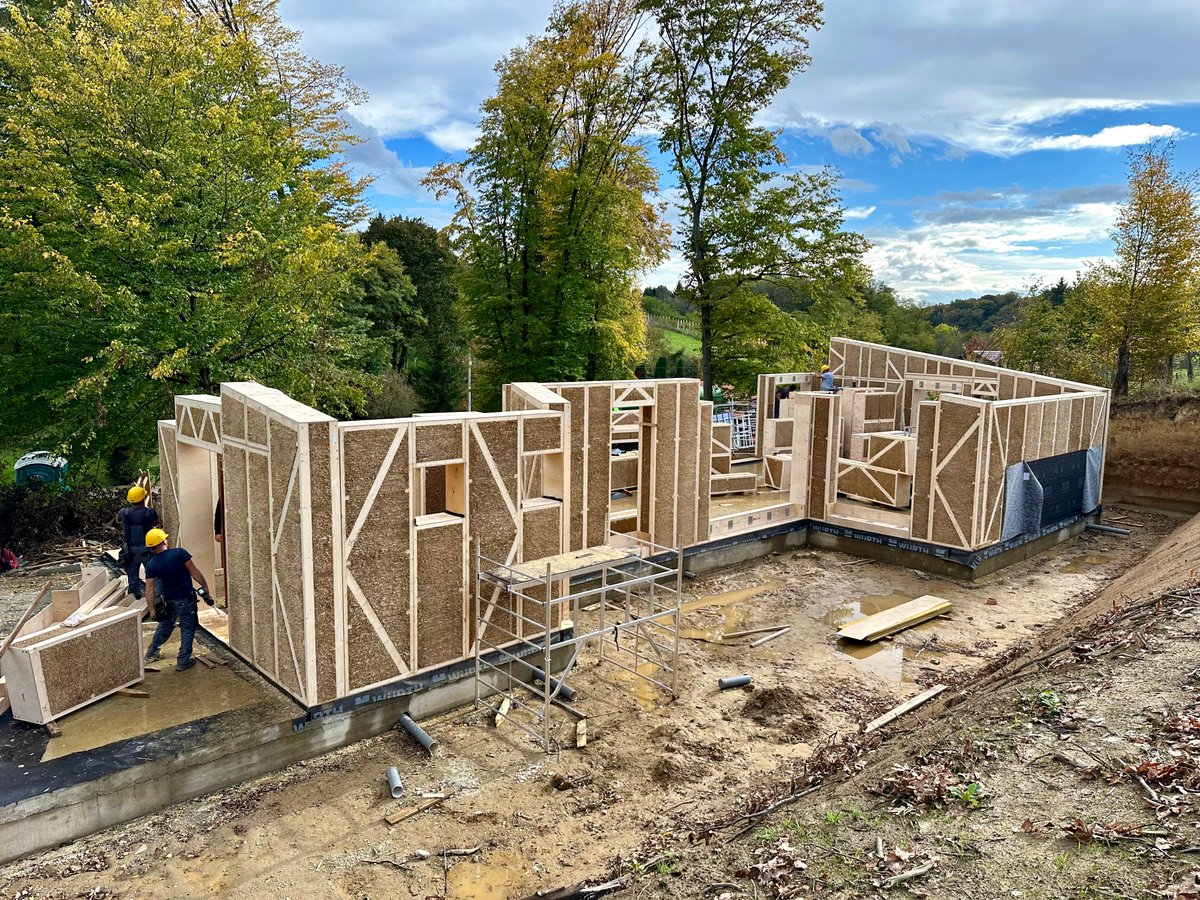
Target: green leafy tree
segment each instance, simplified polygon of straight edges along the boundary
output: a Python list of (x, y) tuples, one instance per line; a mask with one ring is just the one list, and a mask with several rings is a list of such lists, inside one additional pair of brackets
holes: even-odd
[(1196, 193), (1200, 182), (1195, 173), (1181, 174), (1173, 170), (1173, 144), (1149, 144), (1128, 153), (1129, 198), (1121, 208), (1110, 235), (1115, 245), (1115, 261), (1095, 264), (1079, 283), (1094, 311), (1097, 340), (1113, 365), (1112, 390), (1117, 397), (1128, 393), (1132, 377), (1153, 378), (1161, 375), (1163, 359), (1200, 348), (1200, 204)]
[(359, 409), (369, 388), (366, 334), (340, 308), (364, 254), (345, 227), (361, 217), (360, 184), (336, 160), (351, 139), (340, 114), (359, 95), (339, 71), (304, 56), (268, 0), (200, 7), (175, 0), (96, 0), (64, 4), (50, 15), (25, 16), (22, 6), (10, 6), (0, 36), (0, 359), (6, 405), (0, 437), (9, 441), (45, 441), (100, 455), (121, 447), (152, 446), (155, 420), (170, 411), (172, 394), (213, 390), (221, 380), (258, 379), (336, 414)]
[(867, 243), (858, 235), (842, 231), (843, 218), (831, 171), (803, 174), (780, 172), (786, 161), (776, 142), (777, 133), (756, 124), (756, 117), (809, 61), (807, 33), (821, 25), (819, 0), (644, 0), (643, 6), (656, 16), (662, 43), (657, 65), (666, 85), (660, 148), (668, 157), (679, 187), (682, 222), (679, 245), (688, 268), (681, 286), (701, 315), (702, 373), (706, 396), (711, 398), (716, 347), (716, 318), (728, 325), (746, 296), (745, 286), (753, 282), (791, 278), (829, 278), (845, 272), (863, 254)]
[(371, 373), (382, 374), (389, 369), (404, 371), (410, 336), (427, 322), (415, 303), (416, 289), (399, 255), (389, 245), (378, 243), (370, 246), (362, 267), (352, 280), (342, 311), (354, 328), (366, 334), (373, 344), (374, 360), (370, 366)]
[(375, 216), (363, 234), (365, 242), (385, 244), (397, 253), (415, 289), (415, 309), (421, 321), (408, 324), (406, 331), (397, 333), (391, 363), (395, 370), (404, 374), (421, 399), (423, 410), (431, 412), (461, 410), (464, 404), (467, 350), (463, 324), (459, 315), (460, 298), (456, 280), (460, 266), (448, 243), (434, 228), (417, 218)]
[(484, 395), (493, 402), (503, 381), (627, 377), (642, 357), (644, 326), (636, 275), (664, 258), (666, 233), (646, 196), (657, 188), (657, 175), (637, 137), (647, 125), (656, 88), (650, 69), (650, 47), (638, 41), (641, 19), (632, 0), (583, 0), (557, 7), (544, 36), (532, 39), (500, 61), (498, 92), (484, 104), (481, 135), (465, 163), (437, 166), (426, 182), (456, 199), (455, 239), (463, 261), (462, 288), (465, 307), (484, 381)]

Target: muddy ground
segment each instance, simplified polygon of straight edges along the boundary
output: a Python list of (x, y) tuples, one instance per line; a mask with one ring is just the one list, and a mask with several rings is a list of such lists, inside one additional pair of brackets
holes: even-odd
[[(774, 896), (735, 873), (754, 861), (756, 850), (792, 833), (784, 823), (758, 822), (737, 841), (701, 849), (687, 839), (742, 808), (801, 764), (830, 734), (846, 735), (928, 684), (948, 683), (957, 696), (976, 673), (1025, 648), (1144, 557), (1179, 521), (1142, 512), (1109, 510), (1132, 526), (1130, 538), (1090, 534), (970, 585), (836, 553), (800, 550), (714, 573), (686, 584), (697, 608), (687, 616), (676, 701), (622, 671), (596, 665), (592, 647), (572, 679), (588, 717), (589, 746), (545, 755), (524, 732), (467, 708), (425, 723), (441, 743), (435, 759), (425, 759), (406, 735), (396, 731), (248, 784), (200, 799), (0, 869), (0, 897), (95, 896), (402, 897), (508, 898), (625, 872), (627, 896), (703, 896), (710, 884), (730, 883), (706, 896)], [(930, 816), (893, 816), (871, 799), (832, 800), (822, 791), (787, 809), (787, 822), (831, 822), (835, 837), (844, 817), (857, 854), (887, 822), (903, 828), (886, 834), (888, 848), (916, 845), (906, 829), (941, 829), (966, 847), (972, 822), (989, 822), (995, 834), (1009, 835), (1016, 812), (991, 799), (979, 809), (938, 811)], [(832, 634), (840, 623), (929, 592), (955, 603), (951, 617), (924, 624), (864, 652), (838, 646)], [(996, 742), (1031, 759), (1034, 742), (1055, 740), (1030, 714), (1009, 710), (1018, 694), (1006, 689), (982, 707), (968, 728), (1012, 721), (1012, 733)], [(848, 867), (802, 885), (812, 895), (863, 896), (860, 861), (821, 830), (821, 844)], [(1104, 700), (1107, 682), (1089, 679), (1056, 687), (1073, 711)], [(454, 793), (448, 801), (392, 828), (381, 818), (428, 792)], [(755, 650), (746, 638), (724, 645), (720, 635), (776, 624), (792, 625), (791, 631)], [(393, 763), (399, 768), (410, 798), (394, 801), (386, 793), (382, 772)], [(718, 676), (752, 674), (754, 689), (718, 692)], [(982, 778), (992, 798), (1009, 794), (996, 778)], [(1148, 699), (1135, 681), (1120, 698), (1130, 701)], [(807, 845), (816, 833), (803, 823), (794, 838)], [(552, 784), (558, 774), (579, 784), (561, 791)], [(572, 724), (565, 716), (555, 723), (565, 741)], [(925, 720), (924, 710), (905, 718), (905, 728)], [(1064, 779), (1064, 773), (1037, 770), (1039, 778)], [(953, 852), (933, 841), (941, 860)]]

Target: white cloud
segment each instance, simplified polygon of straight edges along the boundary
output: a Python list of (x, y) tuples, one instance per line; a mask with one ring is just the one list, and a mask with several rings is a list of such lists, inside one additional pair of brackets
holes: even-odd
[(1080, 203), (1047, 216), (1035, 210), (1021, 211), (1007, 220), (937, 221), (907, 230), (867, 233), (873, 245), (866, 258), (878, 278), (894, 286), (901, 295), (921, 301), (1010, 290), (1020, 290), (1034, 280), (1054, 281), (1061, 276), (1070, 279), (1079, 269), (1107, 252), (1107, 232), (1116, 214), (1116, 203)]
[(374, 187), (379, 192), (399, 197), (417, 197), (426, 195), (426, 189), (419, 183), (428, 172), (428, 168), (409, 166), (402, 162), (393, 151), (387, 148), (377, 130), (351, 116), (347, 116), (349, 123), (362, 140), (359, 144), (348, 149), (345, 154), (347, 160), (358, 176), (374, 175)]
[(874, 205), (868, 206), (848, 207), (844, 209), (844, 217), (849, 220), (859, 220), (868, 218), (878, 208)]
[(1123, 111), (1200, 101), (1200, 69), (1175, 62), (1195, 57), (1194, 36), (1200, 31), (1200, 5), (1190, 0), (1091, 0), (1085, 12), (1066, 0), (1018, 0), (984, 7), (975, 0), (900, 3), (890, 0), (826, 3), (824, 27), (811, 38), (812, 67), (795, 78), (770, 110), (770, 125), (807, 129), (815, 119), (829, 129), (851, 127), (901, 154), (911, 152), (904, 143), (944, 142), (959, 150), (1007, 155), (1035, 149), (1030, 142), (1046, 132), (1045, 123), (1090, 110)]
[(1090, 148), (1115, 148), (1142, 144), (1156, 139), (1180, 137), (1184, 132), (1176, 126), (1144, 123), (1137, 125), (1124, 125), (1107, 127), (1092, 135), (1070, 134), (1031, 139), (1030, 148), (1039, 150), (1050, 149), (1072, 150)]

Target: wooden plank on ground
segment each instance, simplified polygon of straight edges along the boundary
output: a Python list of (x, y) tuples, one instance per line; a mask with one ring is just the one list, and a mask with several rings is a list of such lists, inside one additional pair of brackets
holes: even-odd
[(881, 716), (866, 725), (864, 731), (869, 733), (890, 723), (935, 697), (946, 690), (947, 686), (939, 684), (913, 697)]
[(872, 642), (911, 627), (939, 615), (949, 612), (952, 607), (951, 601), (932, 595), (925, 595), (908, 602), (849, 624), (838, 631), (838, 637), (865, 642)]
[(447, 795), (423, 800), (396, 813), (384, 817), (384, 821), (389, 825), (395, 825), (444, 802), (454, 796), (453, 793)]

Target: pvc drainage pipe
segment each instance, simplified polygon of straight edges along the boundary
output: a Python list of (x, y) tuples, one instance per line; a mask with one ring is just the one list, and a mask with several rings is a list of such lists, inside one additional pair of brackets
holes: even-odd
[(719, 690), (723, 691), (732, 688), (746, 686), (750, 684), (752, 679), (750, 675), (733, 676), (720, 678), (718, 681)]
[(1085, 526), (1086, 530), (1117, 535), (1124, 536), (1128, 536), (1132, 533), (1130, 530), (1113, 526), (1097, 523), (1090, 523)]
[[(549, 682), (552, 691), (558, 691), (558, 696), (569, 702), (574, 702), (576, 695), (575, 689), (568, 685), (551, 676)], [(547, 681), (546, 673), (539, 669), (535, 668), (532, 673), (534, 680), (538, 680)]]
[(393, 766), (386, 769), (386, 779), (393, 799), (398, 799), (403, 796), (405, 790), (398, 772), (397, 768)]
[(437, 741), (423, 729), (406, 713), (400, 717), (399, 723), (424, 749), (432, 755), (433, 751), (437, 746)]

